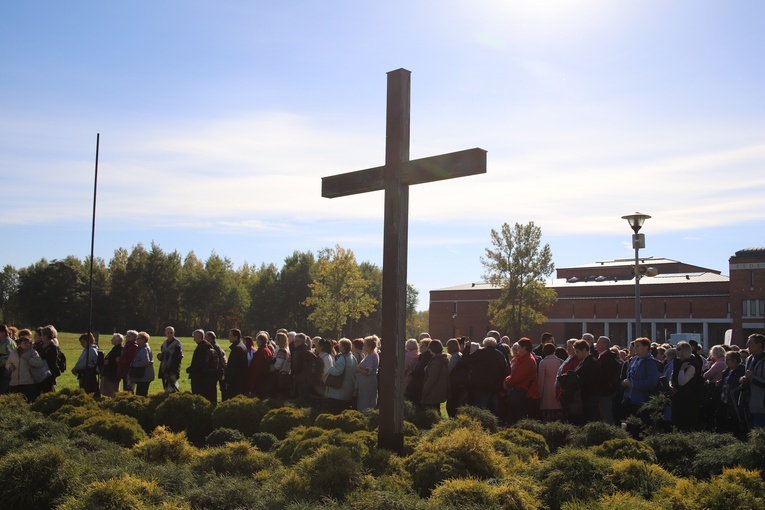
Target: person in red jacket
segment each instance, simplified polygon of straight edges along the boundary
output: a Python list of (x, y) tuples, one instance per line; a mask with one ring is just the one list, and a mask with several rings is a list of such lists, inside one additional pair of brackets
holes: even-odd
[(511, 404), (509, 409), (511, 421), (514, 422), (525, 417), (538, 418), (539, 402), (540, 395), (538, 385), (538, 379), (536, 358), (533, 354), (533, 345), (530, 339), (525, 337), (518, 340), (519, 354), (516, 358), (511, 374), (504, 380), (504, 386), (509, 395), (522, 392), (521, 405)]
[(269, 372), (274, 360), (274, 355), (268, 346), (270, 338), (267, 332), (261, 331), (256, 336), (255, 340), (258, 347), (253, 355), (247, 371), (247, 392), (264, 399), (268, 393), (267, 383)]
[(125, 344), (117, 361), (117, 389), (119, 389), (119, 381), (122, 381), (124, 391), (128, 391), (132, 393), (134, 390), (134, 384), (128, 380), (128, 376), (131, 364), (132, 363), (138, 349), (137, 340), (138, 332), (134, 330), (128, 330), (125, 336)]

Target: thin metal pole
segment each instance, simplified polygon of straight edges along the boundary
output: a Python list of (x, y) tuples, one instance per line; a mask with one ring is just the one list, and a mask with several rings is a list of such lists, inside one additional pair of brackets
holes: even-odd
[[(99, 152), (100, 142), (100, 133), (97, 133), (96, 145), (95, 168), (92, 217), (91, 247), (90, 256), (89, 299), (88, 326), (88, 335), (92, 334), (93, 294), (93, 282), (94, 260), (94, 247), (95, 233), (96, 211), (97, 189)], [(90, 349), (88, 348), (86, 352), (89, 353)], [(88, 355), (89, 354), (85, 354), (87, 359)], [(88, 360), (86, 359), (86, 367)]]
[(641, 336), (641, 320), (640, 297), (640, 278), (641, 276), (639, 270), (639, 244), (635, 243), (635, 265), (634, 269), (635, 277), (635, 310), (636, 324), (635, 339), (640, 338)]

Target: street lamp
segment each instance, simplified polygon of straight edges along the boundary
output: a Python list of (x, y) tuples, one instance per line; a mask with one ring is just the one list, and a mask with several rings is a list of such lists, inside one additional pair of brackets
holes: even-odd
[(633, 214), (622, 216), (622, 219), (627, 220), (634, 233), (632, 237), (632, 244), (635, 251), (635, 264), (634, 268), (635, 282), (635, 316), (636, 322), (635, 339), (641, 335), (641, 318), (640, 295), (640, 286), (639, 284), (641, 276), (639, 260), (639, 248), (645, 248), (645, 239), (644, 234), (638, 234), (646, 219), (652, 218), (650, 216), (637, 212)]

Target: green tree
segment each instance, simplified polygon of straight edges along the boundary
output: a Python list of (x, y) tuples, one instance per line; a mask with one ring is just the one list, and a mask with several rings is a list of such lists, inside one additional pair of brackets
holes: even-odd
[(310, 291), (309, 285), (312, 281), (310, 271), (315, 262), (315, 258), (312, 252), (300, 252), (296, 251), (290, 256), (286, 257), (279, 275), (279, 283), (282, 319), (282, 327), (299, 331), (306, 331), (309, 325), (308, 310), (302, 303), (309, 297)]
[(276, 298), (279, 294), (279, 272), (275, 264), (262, 264), (250, 279), (251, 281), (249, 287), (250, 305), (245, 317), (245, 330), (255, 331), (259, 329), (273, 331), (283, 326), (279, 302)]
[(320, 251), (318, 258), (311, 271), (313, 281), (309, 286), (312, 293), (303, 303), (312, 308), (309, 318), (318, 329), (341, 336), (342, 330), (349, 318), (355, 320), (374, 312), (377, 301), (366, 293), (369, 282), (363, 278), (353, 252), (336, 245), (334, 249), (326, 248)]
[(19, 284), (19, 277), (18, 272), (12, 265), (5, 265), (0, 275), (0, 305), (2, 313), (2, 323), (11, 324), (17, 320), (13, 311)]
[(480, 258), (485, 269), (484, 278), (487, 282), (502, 289), (501, 296), (489, 304), (489, 314), (495, 326), (511, 334), (511, 338), (516, 338), (534, 326), (544, 323), (547, 319), (544, 315), (557, 300), (555, 290), (546, 287), (545, 278), (550, 276), (554, 269), (551, 250), (548, 243), (541, 247), (541, 229), (530, 222), (524, 225), (517, 223), (511, 228), (506, 222), (502, 226), (501, 231), (491, 230), (492, 249), (486, 248), (486, 256)]
[(19, 284), (18, 291), (19, 307), (27, 324), (53, 324), (65, 331), (79, 331), (87, 328), (87, 287), (88, 283), (86, 269), (81, 261), (72, 255), (62, 260), (53, 260), (50, 264), (44, 259), (19, 271)]

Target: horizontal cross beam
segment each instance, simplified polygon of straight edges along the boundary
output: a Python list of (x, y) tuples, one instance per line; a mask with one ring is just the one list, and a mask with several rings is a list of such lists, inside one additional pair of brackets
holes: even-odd
[[(405, 163), (401, 173), (400, 180), (402, 184), (412, 185), (478, 174), (486, 173), (486, 151), (479, 148), (474, 148), (466, 150), (414, 160)], [(384, 189), (384, 166), (362, 170), (322, 178), (322, 198), (332, 198), (382, 190)]]

